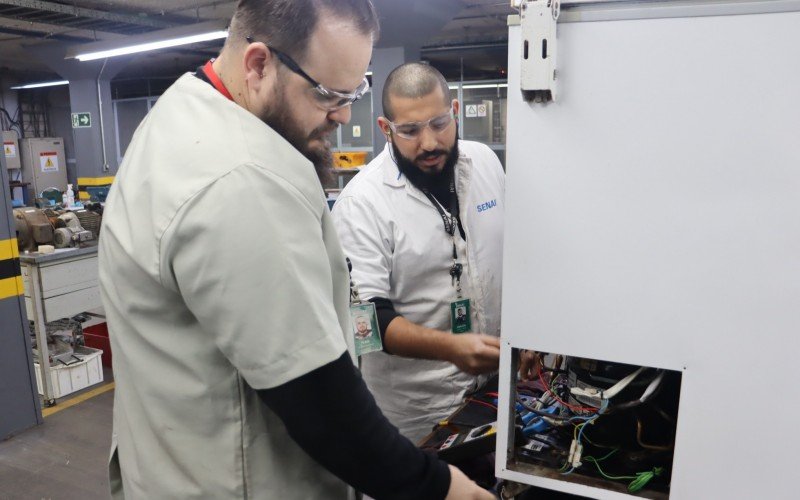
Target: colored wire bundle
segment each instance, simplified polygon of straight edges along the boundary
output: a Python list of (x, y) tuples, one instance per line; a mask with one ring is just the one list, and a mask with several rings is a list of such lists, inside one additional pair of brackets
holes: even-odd
[[(615, 481), (628, 481), (627, 490), (631, 493), (636, 493), (642, 490), (655, 478), (664, 474), (664, 467), (654, 467), (650, 470), (639, 472), (631, 472), (625, 467), (626, 475), (611, 475), (604, 470), (601, 463), (621, 452), (621, 447), (604, 446), (593, 443), (586, 434), (588, 426), (595, 423), (600, 417), (628, 409), (649, 402), (658, 392), (665, 377), (664, 370), (657, 370), (652, 379), (642, 382), (648, 386), (637, 400), (616, 405), (611, 405), (609, 400), (620, 393), (641, 377), (647, 368), (642, 367), (635, 370), (610, 388), (600, 393), (599, 408), (590, 404), (570, 404), (560, 397), (557, 391), (563, 392), (564, 383), (556, 372), (546, 378), (544, 372), (546, 368), (541, 357), (536, 365), (537, 381), (545, 391), (538, 398), (538, 406), (548, 406), (539, 411), (529, 401), (518, 396), (517, 400), (526, 410), (539, 415), (554, 426), (574, 425), (572, 432), (573, 438), (568, 457), (558, 471), (561, 475), (569, 475), (590, 461), (604, 479)], [(598, 458), (589, 454), (583, 457), (584, 441), (596, 453), (605, 453)], [(560, 410), (550, 416), (541, 410), (551, 409), (562, 407), (568, 410)], [(623, 463), (616, 459), (611, 461), (611, 469)], [(641, 423), (639, 422), (639, 434), (641, 434)]]
[(540, 380), (543, 385), (548, 393), (558, 401), (563, 406), (572, 410), (576, 412), (596, 412), (599, 410), (594, 407), (572, 405), (562, 400), (552, 389), (550, 385), (545, 381), (541, 367), (541, 363), (537, 363), (537, 373)]

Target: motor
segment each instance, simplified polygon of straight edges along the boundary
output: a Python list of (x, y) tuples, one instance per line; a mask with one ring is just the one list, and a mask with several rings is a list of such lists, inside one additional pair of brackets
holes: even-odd
[(83, 227), (77, 215), (71, 211), (58, 216), (56, 223), (57, 227), (54, 233), (53, 239), (55, 248), (67, 248), (77, 246), (95, 239), (94, 234)]

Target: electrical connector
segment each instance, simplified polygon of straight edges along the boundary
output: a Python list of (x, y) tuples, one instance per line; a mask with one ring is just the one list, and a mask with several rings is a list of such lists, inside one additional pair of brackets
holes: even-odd
[(601, 405), (603, 394), (601, 390), (593, 387), (571, 387), (570, 392), (580, 403), (598, 407)]
[(576, 443), (575, 453), (573, 454), (572, 459), (570, 463), (572, 468), (578, 469), (582, 465), (581, 461), (583, 449), (583, 445), (579, 443)]

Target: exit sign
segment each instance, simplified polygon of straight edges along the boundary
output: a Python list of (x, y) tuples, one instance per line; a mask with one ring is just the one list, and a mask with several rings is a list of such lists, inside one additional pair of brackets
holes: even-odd
[(72, 113), (72, 128), (91, 128), (91, 114), (88, 112), (84, 112), (82, 113)]

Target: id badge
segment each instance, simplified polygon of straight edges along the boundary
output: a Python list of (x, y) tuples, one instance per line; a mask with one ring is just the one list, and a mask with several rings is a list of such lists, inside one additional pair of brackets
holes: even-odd
[(470, 299), (461, 299), (451, 303), (451, 327), (452, 333), (458, 334), (472, 331), (471, 320), (471, 310)]
[(354, 343), (356, 356), (383, 350), (377, 318), (375, 304), (370, 302), (354, 304), (350, 306), (350, 313), (351, 321), (354, 337)]

